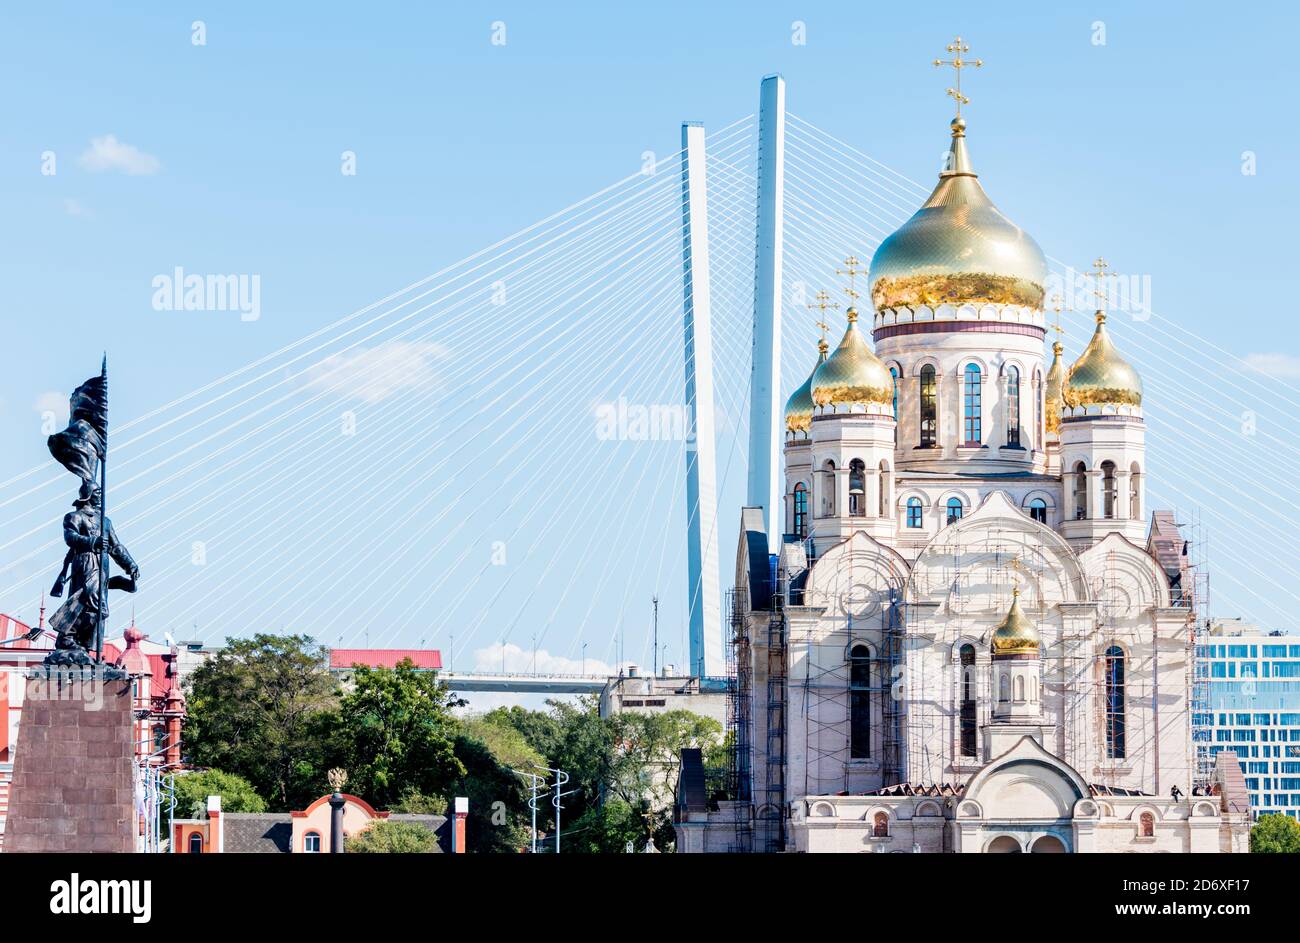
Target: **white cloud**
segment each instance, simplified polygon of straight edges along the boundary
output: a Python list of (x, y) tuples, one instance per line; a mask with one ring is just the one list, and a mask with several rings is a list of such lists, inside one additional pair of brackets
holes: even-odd
[(389, 341), (374, 347), (333, 355), (311, 369), (308, 375), (308, 386), (367, 403), (376, 403), (396, 394), (434, 383), (438, 378), (437, 365), (448, 356), (446, 349), (436, 343), (400, 341)]
[(118, 139), (112, 133), (101, 137), (93, 138), (89, 149), (80, 156), (80, 164), (86, 169), (93, 172), (119, 172), (131, 175), (151, 175), (157, 173), (161, 167), (160, 159)]
[(538, 649), (534, 660), (534, 651), (509, 643), (504, 644), (504, 662), (502, 644), (497, 643), (474, 651), (474, 670), (495, 673), (505, 672), (523, 674), (583, 674), (599, 676), (609, 676), (618, 672), (613, 667), (603, 661), (590, 657), (585, 660), (553, 655), (544, 649)]
[(1300, 357), (1281, 353), (1249, 353), (1244, 359), (1245, 363), (1250, 367), (1260, 372), (1273, 377), (1288, 379), (1300, 379)]
[(61, 422), (67, 422), (69, 411), (69, 394), (51, 391), (42, 393), (37, 397), (33, 405), (35, 411), (42, 414), (51, 413)]
[(66, 214), (75, 217), (87, 217), (91, 215), (90, 211), (76, 200), (71, 198), (65, 198), (63, 202), (64, 209)]

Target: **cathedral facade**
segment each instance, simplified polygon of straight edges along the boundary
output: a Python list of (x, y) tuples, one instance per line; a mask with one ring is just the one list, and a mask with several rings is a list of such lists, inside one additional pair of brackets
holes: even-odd
[(1176, 531), (1148, 528), (1142, 380), (1113, 345), (1102, 310), (1085, 351), (1067, 368), (1059, 338), (1046, 362), (1045, 258), (1034, 240), (999, 211), (985, 193), (968, 157), (965, 120), (952, 121), (949, 159), (932, 194), (912, 218), (880, 245), (869, 268), (870, 323), (852, 307), (837, 347), (822, 341), (815, 368), (786, 405), (784, 541), (769, 548), (761, 508), (743, 511), (732, 620), (737, 662), (734, 720), (737, 759), (731, 800), (683, 790), (676, 814), (679, 851), (983, 852), (1246, 851), (1250, 823), (1241, 773), (1233, 754), (1220, 755), (1216, 768), (1197, 770), (1191, 728), (1193, 602)]

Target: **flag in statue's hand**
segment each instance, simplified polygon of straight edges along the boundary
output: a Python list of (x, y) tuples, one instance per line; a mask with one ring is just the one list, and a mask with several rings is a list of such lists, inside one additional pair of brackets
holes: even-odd
[(103, 460), (107, 431), (107, 376), (101, 375), (87, 380), (74, 391), (70, 399), (70, 419), (68, 427), (63, 431), (48, 437), (48, 447), (54, 458), (67, 469), (84, 481), (91, 481), (95, 476), (97, 460)]

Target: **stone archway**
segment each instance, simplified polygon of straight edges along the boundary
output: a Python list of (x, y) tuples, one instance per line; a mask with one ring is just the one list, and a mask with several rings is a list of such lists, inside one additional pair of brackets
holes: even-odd
[(1014, 837), (1007, 835), (1002, 835), (989, 842), (985, 849), (985, 853), (1022, 853), (1022, 849), (1019, 843)]
[(1062, 841), (1054, 835), (1043, 835), (1034, 841), (1030, 849), (1030, 853), (1049, 853), (1062, 854), (1067, 853), (1067, 849)]

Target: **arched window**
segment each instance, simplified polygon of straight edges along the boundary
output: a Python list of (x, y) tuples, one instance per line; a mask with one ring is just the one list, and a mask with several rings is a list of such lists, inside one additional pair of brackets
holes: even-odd
[(976, 654), (973, 645), (967, 644), (962, 646), (959, 653), (961, 669), (960, 734), (960, 754), (965, 757), (977, 757), (976, 692), (975, 665)]
[(871, 754), (871, 708), (870, 689), (871, 667), (870, 649), (865, 645), (859, 644), (853, 646), (850, 652), (850, 758), (855, 759), (869, 758)]
[(879, 485), (878, 516), (883, 518), (889, 516), (890, 498), (890, 469), (887, 461), (882, 460), (879, 469)]
[(897, 423), (899, 418), (898, 407), (899, 383), (899, 373), (897, 367), (891, 366), (890, 370), (893, 386), (893, 395), (892, 406), (893, 416), (896, 423), (894, 435), (895, 445), (897, 445), (898, 437)]
[(1142, 515), (1141, 506), (1141, 492), (1140, 488), (1141, 478), (1140, 468), (1137, 463), (1133, 463), (1130, 470), (1130, 509), (1128, 517), (1131, 520), (1140, 520)]
[(1030, 502), (1029, 508), (1029, 512), (1032, 519), (1044, 525), (1047, 523), (1047, 505), (1044, 499), (1036, 498)]
[(1000, 702), (1009, 702), (1011, 697), (1010, 690), (1010, 678), (1008, 674), (1002, 673), (999, 679), (999, 693), (998, 698)]
[(920, 446), (924, 448), (935, 447), (937, 440), (937, 405), (936, 372), (932, 365), (927, 365), (922, 368), (920, 375), (919, 405), (920, 409)]
[(880, 812), (875, 813), (873, 820), (873, 836), (879, 838), (888, 837), (888, 814), (880, 810)]
[(1112, 646), (1106, 650), (1104, 658), (1105, 686), (1105, 728), (1107, 756), (1113, 759), (1122, 759), (1126, 757), (1125, 734), (1125, 657), (1122, 649), (1117, 646)]
[(849, 515), (854, 516), (865, 516), (865, 465), (861, 460), (855, 459), (850, 462), (849, 479)]
[(966, 365), (964, 377), (963, 411), (964, 429), (964, 445), (970, 447), (982, 445), (981, 369), (974, 363)]
[(1015, 679), (1014, 690), (1015, 688), (1015, 700), (1018, 702), (1023, 702), (1026, 700), (1025, 679), (1023, 675), (1018, 675)]
[(923, 506), (920, 497), (912, 497), (908, 499), (906, 507), (906, 524), (908, 528), (923, 528)]
[(952, 524), (958, 521), (962, 518), (963, 510), (963, 506), (960, 498), (953, 497), (947, 500), (946, 509), (946, 524)]
[(1007, 445), (1017, 447), (1021, 445), (1020, 410), (1020, 372), (1016, 366), (1009, 366), (1006, 373), (1007, 417)]
[(1117, 490), (1116, 465), (1112, 461), (1104, 461), (1101, 466), (1103, 477), (1103, 511), (1105, 519), (1112, 519), (1116, 518)]
[(197, 832), (190, 835), (188, 843), (188, 853), (193, 854), (199, 854), (203, 853), (203, 848), (204, 842), (202, 834)]
[(304, 839), (303, 851), (306, 853), (321, 853), (321, 837), (318, 832), (312, 831), (305, 834)]
[(1150, 838), (1154, 837), (1154, 815), (1150, 812), (1144, 812), (1140, 814), (1139, 836), (1145, 838)]
[(827, 459), (820, 472), (816, 484), (817, 492), (819, 497), (820, 513), (821, 517), (831, 517), (835, 515), (836, 492), (837, 488), (835, 462)]
[(1087, 519), (1087, 476), (1085, 464), (1081, 461), (1075, 464), (1074, 475), (1074, 492), (1075, 520)]
[(793, 496), (794, 514), (794, 524), (793, 531), (799, 538), (804, 539), (808, 537), (808, 489), (802, 481), (795, 485)]

